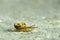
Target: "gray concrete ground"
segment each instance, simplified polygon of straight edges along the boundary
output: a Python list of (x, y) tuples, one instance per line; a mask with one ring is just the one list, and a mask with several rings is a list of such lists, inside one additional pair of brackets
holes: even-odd
[[(60, 40), (60, 0), (0, 0), (0, 40)], [(17, 21), (19, 20), (25, 22), (28, 26), (31, 25), (36, 25), (34, 26), (39, 27), (34, 29), (30, 32), (12, 32), (12, 30), (10, 30), (14, 27), (13, 24)]]

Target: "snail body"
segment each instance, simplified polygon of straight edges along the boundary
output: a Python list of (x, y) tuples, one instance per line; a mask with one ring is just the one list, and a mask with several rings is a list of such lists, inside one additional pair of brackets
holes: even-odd
[(31, 31), (33, 27), (31, 26), (27, 27), (29, 26), (26, 26), (26, 24), (20, 21), (17, 21), (14, 25), (14, 29), (12, 30), (17, 31)]

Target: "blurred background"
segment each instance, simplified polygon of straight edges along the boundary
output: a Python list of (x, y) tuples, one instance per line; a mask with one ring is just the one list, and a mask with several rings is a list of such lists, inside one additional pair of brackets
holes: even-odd
[[(0, 0), (0, 40), (60, 40), (60, 0)], [(26, 23), (28, 25), (26, 26), (35, 25), (37, 27), (39, 27), (34, 29), (30, 32), (12, 32), (12, 30), (10, 29), (14, 28), (14, 23), (17, 21), (21, 21)]]

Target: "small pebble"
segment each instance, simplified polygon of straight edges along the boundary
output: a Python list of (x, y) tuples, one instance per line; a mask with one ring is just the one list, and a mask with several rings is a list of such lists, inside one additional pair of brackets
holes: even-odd
[(0, 20), (1, 23), (3, 21), (1, 20)]
[(46, 19), (46, 17), (42, 17), (42, 19)]

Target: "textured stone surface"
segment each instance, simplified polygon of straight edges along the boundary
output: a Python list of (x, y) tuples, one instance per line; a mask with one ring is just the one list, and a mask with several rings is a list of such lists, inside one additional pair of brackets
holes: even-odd
[[(60, 0), (0, 0), (0, 40), (60, 40), (60, 17), (59, 19), (60, 15)], [(20, 20), (26, 23), (28, 24), (26, 25), (31, 25), (35, 24), (36, 27), (39, 27), (34, 29), (30, 32), (12, 32), (10, 29), (14, 28), (13, 27), (14, 22), (18, 21), (19, 20)]]

